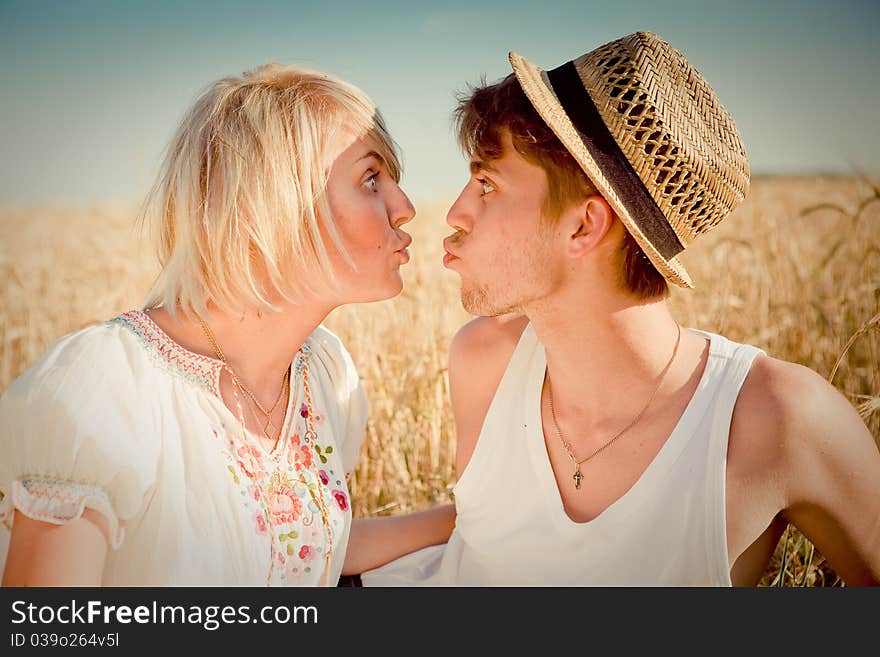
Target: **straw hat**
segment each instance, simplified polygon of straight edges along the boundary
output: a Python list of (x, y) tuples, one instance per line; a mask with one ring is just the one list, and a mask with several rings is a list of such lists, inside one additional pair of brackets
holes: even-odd
[(577, 161), (658, 270), (669, 282), (692, 289), (692, 280), (676, 256), (698, 236), (714, 227), (744, 199), (749, 187), (749, 165), (742, 141), (733, 120), (707, 82), (679, 51), (653, 33), (636, 32), (602, 46), (551, 71), (545, 71), (513, 51), (508, 55), (516, 77), (536, 110)]

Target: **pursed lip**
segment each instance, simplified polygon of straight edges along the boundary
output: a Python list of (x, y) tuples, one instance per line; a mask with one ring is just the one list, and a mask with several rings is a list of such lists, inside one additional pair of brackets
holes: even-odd
[(443, 240), (443, 250), (447, 252), (443, 256), (443, 266), (448, 267), (450, 263), (460, 258), (449, 247), (450, 243), (454, 236), (455, 235), (451, 235)]
[(443, 246), (447, 256), (444, 256), (444, 260), (446, 260), (446, 257), (455, 258), (460, 258), (450, 247), (451, 242), (455, 236), (449, 236), (443, 240)]
[(393, 252), (401, 256), (402, 260), (401, 264), (405, 264), (409, 262), (410, 258), (410, 255), (407, 248), (412, 242), (412, 238), (409, 234), (405, 234), (405, 239), (402, 247)]
[(402, 253), (406, 251), (407, 247), (410, 246), (413, 240), (411, 236), (405, 233), (405, 238), (402, 246), (394, 252)]

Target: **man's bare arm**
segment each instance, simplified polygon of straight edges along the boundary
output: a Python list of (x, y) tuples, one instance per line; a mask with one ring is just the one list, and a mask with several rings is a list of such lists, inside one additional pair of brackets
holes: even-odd
[(772, 446), (770, 453), (778, 455), (778, 465), (775, 469), (782, 503), (781, 515), (809, 538), (848, 585), (880, 585), (880, 451), (866, 426), (848, 400), (820, 376), (808, 368), (775, 359), (762, 359), (749, 391), (743, 391), (752, 398), (753, 428), (764, 427), (762, 441)]
[(429, 546), (445, 543), (454, 529), (455, 507), (451, 503), (424, 511), (386, 517), (353, 519), (342, 575), (358, 574), (377, 568), (404, 555)]

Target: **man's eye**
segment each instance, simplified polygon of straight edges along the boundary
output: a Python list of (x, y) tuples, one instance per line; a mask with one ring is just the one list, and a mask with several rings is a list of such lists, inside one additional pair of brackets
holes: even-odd
[(378, 173), (374, 173), (365, 180), (363, 184), (371, 191), (377, 191), (378, 187), (378, 183), (377, 179), (378, 177)]
[(481, 195), (485, 195), (495, 190), (494, 185), (485, 179), (479, 178), (475, 180), (481, 185), (482, 191)]

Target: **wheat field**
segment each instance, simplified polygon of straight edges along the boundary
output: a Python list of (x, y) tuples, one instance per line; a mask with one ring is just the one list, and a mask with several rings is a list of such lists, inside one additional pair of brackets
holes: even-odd
[[(673, 291), (669, 304), (682, 325), (710, 330), (764, 349), (772, 356), (807, 365), (826, 377), (856, 406), (880, 446), (880, 186), (865, 178), (803, 178), (755, 179), (748, 200), (717, 229), (697, 242), (682, 258), (697, 284), (695, 292)], [(412, 262), (404, 268), (405, 290), (398, 298), (381, 303), (352, 306), (336, 310), (325, 323), (347, 344), (365, 384), (372, 409), (367, 434), (350, 488), (356, 516), (398, 514), (450, 501), (454, 477), (455, 435), (449, 406), (445, 367), (448, 345), (457, 328), (470, 318), (458, 303), (458, 276), (441, 267), (441, 238), (449, 232), (444, 220), (447, 203), (419, 203), (417, 219), (408, 226), (414, 237)], [(122, 207), (0, 207), (0, 280), (4, 281), (0, 303), (0, 392), (61, 335), (141, 305), (157, 268), (149, 247), (134, 228), (137, 207)], [(789, 527), (760, 583), (775, 586), (841, 586), (841, 580), (804, 536)]]

